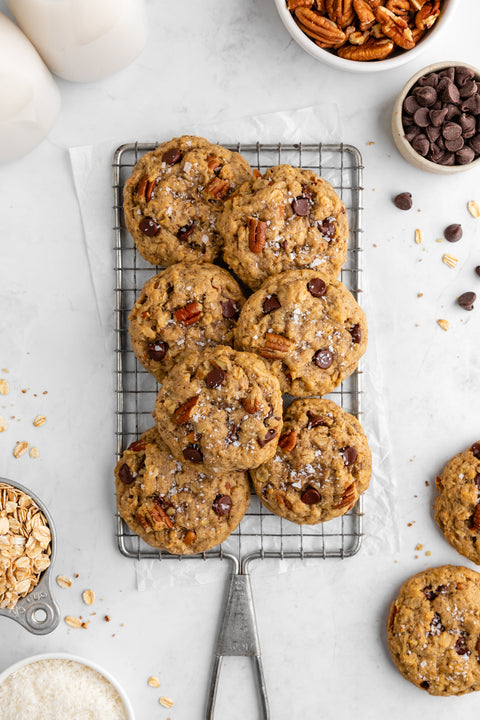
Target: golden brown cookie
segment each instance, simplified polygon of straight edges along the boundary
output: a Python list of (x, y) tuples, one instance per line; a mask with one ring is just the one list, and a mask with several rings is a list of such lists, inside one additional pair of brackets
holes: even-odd
[(212, 264), (178, 263), (167, 268), (147, 281), (144, 285), (129, 316), (129, 332), (133, 351), (145, 369), (160, 381), (183, 354), (204, 349), (219, 344), (233, 344), (233, 331), (244, 297), (237, 282), (226, 270)]
[(352, 295), (340, 281), (329, 281), (325, 275), (313, 270), (295, 270), (268, 278), (257, 292), (250, 296), (242, 309), (235, 332), (235, 346), (240, 350), (254, 352), (265, 359), (274, 375), (279, 379), (282, 392), (302, 397), (314, 394), (324, 395), (330, 392), (355, 370), (367, 344), (367, 327), (365, 314)]
[(298, 524), (314, 524), (326, 521), (344, 514), (353, 507), (358, 498), (368, 487), (371, 474), (371, 454), (366, 437), (358, 420), (330, 400), (318, 398), (295, 400), (287, 409), (284, 416), (284, 423), (275, 457), (250, 472), (255, 490), (264, 505), (274, 513)]
[(126, 226), (144, 259), (153, 264), (166, 266), (183, 261), (211, 262), (219, 256), (223, 241), (217, 229), (217, 217), (222, 210), (225, 199), (251, 176), (251, 169), (245, 158), (218, 145), (212, 144), (203, 138), (186, 135), (161, 144), (153, 151), (147, 153), (137, 162), (124, 187), (124, 212)]
[(241, 280), (255, 291), (268, 276), (295, 269), (311, 268), (320, 271), (327, 277), (333, 279), (337, 277), (346, 258), (348, 235), (348, 224), (345, 206), (329, 183), (311, 171), (284, 165), (268, 168), (263, 177), (253, 178), (244, 183), (232, 197), (226, 200), (223, 212), (219, 219), (218, 227), (225, 240), (224, 259)]
[(274, 455), (282, 425), (282, 399), (278, 381), (269, 371), (262, 359), (250, 353), (238, 352), (227, 346), (218, 346), (199, 354), (187, 355), (181, 362), (175, 365), (165, 378), (158, 394), (154, 412), (154, 417), (162, 437), (176, 458), (193, 464), (209, 473), (226, 472), (233, 470), (245, 470), (257, 466)]
[(448, 462), (441, 475), (435, 480), (438, 493), (435, 504), (435, 518), (447, 541), (460, 553), (475, 563), (480, 564), (480, 442), (476, 442), (471, 447), (457, 455)]
[(162, 440), (156, 428), (151, 428), (125, 450), (115, 469), (118, 512), (129, 527), (150, 545), (175, 554), (194, 554), (208, 550), (224, 541), (237, 526), (247, 510), (250, 500), (250, 488), (247, 473), (239, 472), (209, 476), (196, 466), (175, 460)]
[(422, 571), (412, 577), (403, 584), (396, 599), (391, 605), (387, 625), (387, 642), (394, 662), (401, 674), (409, 681), (433, 695), (459, 695), (480, 689), (480, 575), (467, 568), (447, 565)]

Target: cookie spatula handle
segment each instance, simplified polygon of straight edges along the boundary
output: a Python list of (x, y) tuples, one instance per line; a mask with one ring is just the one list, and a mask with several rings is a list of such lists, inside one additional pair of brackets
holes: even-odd
[(260, 720), (269, 720), (270, 715), (259, 642), (249, 573), (240, 574), (234, 573), (232, 576), (221, 626), (218, 638), (212, 673), (206, 713), (206, 720), (214, 720), (214, 713), (220, 672), (224, 656), (240, 656), (251, 657), (253, 661), (261, 709)]

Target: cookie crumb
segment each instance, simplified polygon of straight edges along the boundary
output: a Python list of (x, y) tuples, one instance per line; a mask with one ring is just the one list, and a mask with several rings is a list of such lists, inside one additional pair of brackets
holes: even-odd
[(442, 328), (445, 332), (449, 330), (449, 321), (445, 319), (441, 319), (437, 320), (438, 325)]
[(109, 615), (105, 615), (104, 618), (104, 619), (106, 622), (110, 622), (111, 619)]
[(428, 487), (429, 487), (430, 484), (429, 481), (425, 481), (425, 486)]
[(423, 548), (423, 544), (419, 543), (415, 546), (415, 550), (418, 551), (422, 550)]
[(423, 297), (423, 293), (417, 293), (417, 297), (419, 298)]

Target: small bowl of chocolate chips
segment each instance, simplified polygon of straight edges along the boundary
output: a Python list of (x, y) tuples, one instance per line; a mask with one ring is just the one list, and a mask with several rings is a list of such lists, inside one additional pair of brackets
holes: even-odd
[(415, 74), (404, 87), (395, 103), (392, 118), (393, 138), (398, 149), (405, 159), (418, 168), (437, 174), (450, 174), (467, 170), (480, 165), (480, 70), (472, 66), (458, 62), (447, 61), (432, 64)]

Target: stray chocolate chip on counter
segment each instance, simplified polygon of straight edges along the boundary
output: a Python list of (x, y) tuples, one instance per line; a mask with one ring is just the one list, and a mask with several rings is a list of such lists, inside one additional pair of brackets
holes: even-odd
[(408, 192), (404, 192), (397, 195), (393, 200), (394, 205), (401, 210), (407, 210), (411, 209), (412, 205), (412, 194)]
[(463, 237), (463, 232), (462, 228), (460, 224), (452, 224), (446, 227), (444, 231), (444, 236), (446, 240), (453, 243), (458, 241)]
[(476, 299), (476, 293), (469, 291), (462, 294), (457, 298), (457, 302), (459, 306), (468, 311), (474, 310), (474, 303)]

